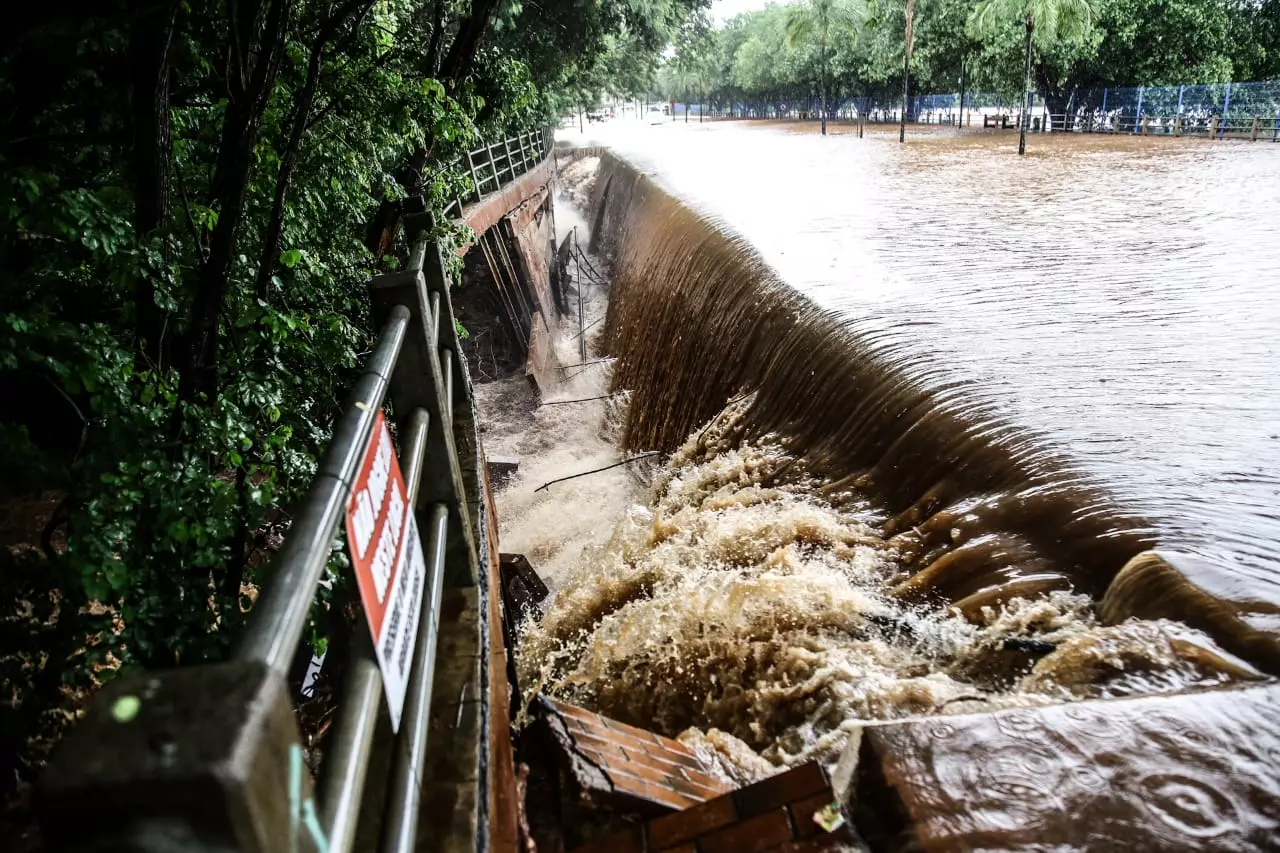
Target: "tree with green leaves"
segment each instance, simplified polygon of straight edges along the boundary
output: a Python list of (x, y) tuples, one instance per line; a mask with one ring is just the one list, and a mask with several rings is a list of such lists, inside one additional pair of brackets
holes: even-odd
[(1018, 154), (1025, 155), (1027, 130), (1030, 119), (1032, 93), (1034, 89), (1032, 60), (1034, 43), (1051, 47), (1059, 38), (1069, 39), (1079, 38), (1091, 28), (1095, 17), (1098, 0), (981, 0), (974, 10), (970, 22), (971, 31), (978, 35), (998, 34), (1010, 20), (1021, 20), (1025, 28), (1025, 72), (1023, 76), (1024, 107), (1020, 130)]
[(821, 134), (826, 135), (828, 111), (827, 102), (827, 84), (829, 76), (829, 46), (834, 36), (843, 29), (852, 34), (859, 18), (859, 13), (849, 0), (809, 0), (789, 6), (786, 21), (786, 44), (793, 49), (803, 43), (816, 43), (818, 50), (820, 117)]
[[(683, 18), (704, 0), (546, 0), (527, 9), (512, 0), (70, 0), (55, 6), (30, 4), (11, 10), (0, 39), (0, 360), (0, 513), (38, 507), (0, 551), (0, 679), (14, 688), (0, 705), (0, 787), (33, 773), (40, 757), (25, 740), (53, 720), (69, 694), (82, 695), (120, 666), (159, 667), (221, 659), (235, 641), (294, 503), (308, 486), (370, 341), (367, 279), (404, 262), (397, 221), (410, 195), (435, 212), (472, 188), (453, 162), (477, 142), (544, 124), (557, 87), (583, 69), (618, 79), (652, 66)], [(313, 621), (316, 640), (341, 619), (345, 557), (334, 551)], [(440, 216), (440, 239), (462, 236)]]
[(905, 143), (905, 128), (906, 120), (909, 109), (909, 85), (910, 79), (911, 57), (914, 40), (914, 32), (916, 0), (905, 0), (905, 24), (903, 40), (903, 51), (904, 55), (902, 93), (902, 107), (900, 115), (899, 142)]

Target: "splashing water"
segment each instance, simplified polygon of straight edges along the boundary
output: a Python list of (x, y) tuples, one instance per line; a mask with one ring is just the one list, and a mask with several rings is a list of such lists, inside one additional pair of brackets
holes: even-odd
[[(611, 400), (540, 408), (503, 439), (522, 457), (520, 475), (498, 495), (504, 549), (527, 554), (554, 591), (541, 619), (522, 625), (518, 664), (525, 693), (546, 692), (683, 740), (715, 755), (731, 778), (746, 782), (807, 758), (833, 759), (854, 729), (879, 721), (1205, 688), (1262, 677), (1203, 633), (1168, 618), (1100, 620), (1096, 602), (1112, 573), (1081, 569), (1097, 563), (1117, 566), (1143, 546), (1143, 540), (1081, 482), (1047, 476), (1064, 470), (1031, 443), (956, 419), (941, 402), (868, 365), (867, 353), (766, 272), (746, 251), (605, 158), (572, 166), (573, 198), (594, 198), (595, 246), (619, 275), (605, 333), (588, 333), (592, 360), (605, 347), (618, 361), (567, 373), (545, 402), (626, 392)], [(535, 491), (541, 483), (620, 460), (620, 446), (671, 450), (665, 465), (651, 470), (620, 468)], [(571, 333), (559, 341), (562, 364), (580, 360)], [(911, 430), (881, 424), (887, 410), (902, 421), (928, 414)], [(628, 243), (615, 236), (627, 223), (653, 225)], [(586, 320), (604, 316), (605, 299), (598, 298)]]
[(530, 692), (547, 691), (632, 723), (675, 735), (692, 726), (701, 731), (685, 736), (712, 747), (737, 778), (750, 778), (811, 757), (833, 760), (852, 729), (871, 721), (1215, 686), (1257, 673), (1220, 650), (1202, 633), (1165, 620), (1099, 626), (1089, 597), (1058, 591), (1036, 601), (1017, 599), (984, 611), (975, 625), (950, 608), (912, 605), (893, 596), (889, 581), (902, 570), (897, 553), (876, 531), (882, 520), (868, 504), (853, 499), (837, 505), (816, 497), (820, 484), (777, 441), (737, 441), (748, 399), (733, 406), (682, 446), (655, 478), (649, 507), (631, 507), (606, 544), (591, 548), (537, 622), (525, 626), (520, 647), (521, 682)]

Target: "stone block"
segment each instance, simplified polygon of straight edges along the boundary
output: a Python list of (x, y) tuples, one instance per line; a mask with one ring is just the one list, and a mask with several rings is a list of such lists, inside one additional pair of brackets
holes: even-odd
[(221, 847), (244, 853), (270, 853), (289, 849), (314, 850), (310, 834), (302, 826), (302, 805), (312, 799), (310, 775), (303, 764), (296, 722), (284, 680), (261, 664), (235, 662), (124, 677), (108, 685), (92, 700), (85, 718), (60, 744), (38, 787), (37, 808), (45, 841), (54, 849), (93, 843), (108, 844), (112, 835), (134, 838), (186, 837), (185, 846)]
[(1280, 820), (1280, 687), (1261, 687), (1169, 696), (1094, 701), (880, 725), (866, 728), (854, 792), (857, 829), (876, 848), (905, 845), (926, 851), (964, 851), (976, 849), (1030, 849), (1259, 851), (1275, 849)]

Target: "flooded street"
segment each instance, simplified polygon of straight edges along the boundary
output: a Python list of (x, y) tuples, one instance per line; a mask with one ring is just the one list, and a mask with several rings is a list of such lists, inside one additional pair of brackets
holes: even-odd
[(1157, 548), (1203, 557), (1181, 563), (1200, 587), (1241, 604), (1263, 622), (1280, 598), (1280, 352), (1280, 308), (1274, 298), (1280, 258), (1280, 145), (1096, 136), (1031, 136), (1028, 157), (1016, 157), (1016, 134), (913, 132), (903, 147), (884, 130), (859, 139), (846, 128), (824, 139), (805, 126), (764, 126), (735, 123), (647, 126), (618, 122), (590, 132), (668, 190), (751, 243), (786, 282), (838, 315), (850, 330), (970, 422), (1013, 424), (1012, 455), (1034, 434), (1031, 459), (1051, 447), (1087, 482), (1100, 484), (1139, 525), (1151, 527)]

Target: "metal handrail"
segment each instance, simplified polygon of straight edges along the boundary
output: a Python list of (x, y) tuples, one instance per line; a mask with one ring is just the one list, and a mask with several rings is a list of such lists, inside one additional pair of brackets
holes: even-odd
[(381, 333), (370, 361), (351, 393), (311, 487), (275, 560), (272, 581), (262, 590), (250, 614), (244, 634), (234, 654), (236, 660), (261, 662), (282, 676), (287, 676), (336, 532), (350, 494), (352, 483), (383, 401), (397, 357), (404, 342), (409, 322), (409, 311), (402, 306), (393, 311)]
[[(383, 703), (383, 681), (369, 632), (358, 629), (350, 646), (334, 731), (326, 745), (317, 798), (311, 798), (286, 681), (382, 405), (389, 396), (396, 405), (406, 498), (415, 511), (424, 547), (425, 575), (415, 648), (387, 788), (381, 831), (383, 851), (409, 853), (414, 849), (423, 787), (441, 608), (446, 583), (483, 584), (468, 502), (478, 501), (476, 480), (464, 476), (454, 437), (455, 392), (470, 412), (470, 387), (464, 377), (441, 245), (430, 241), (430, 217), (406, 216), (415, 231), (406, 271), (381, 275), (369, 285), (381, 326), (373, 353), (345, 403), (327, 449), (246, 623), (245, 632), (228, 663), (122, 677), (101, 693), (81, 726), (91, 732), (57, 756), (44, 776), (54, 779), (50, 803), (69, 797), (81, 804), (85, 787), (109, 788), (111, 794), (89, 799), (128, 811), (118, 822), (128, 833), (151, 822), (191, 824), (205, 845), (224, 849), (223, 839), (235, 838), (256, 848), (262, 841), (283, 848), (349, 853), (354, 842)], [(107, 756), (118, 725), (129, 725), (128, 742), (142, 744), (121, 760), (84, 757), (102, 743)], [(514, 137), (518, 151), (550, 152), (550, 135)], [(535, 167), (541, 158), (508, 154), (506, 172), (513, 178)], [(57, 821), (41, 821), (51, 837), (85, 837), (81, 828)], [(205, 678), (237, 688), (218, 692), (195, 690)], [(203, 731), (189, 723), (196, 718), (226, 723)], [(180, 775), (172, 774), (174, 755), (184, 761)], [(211, 805), (211, 784), (220, 793)], [(129, 701), (111, 700), (113, 691)]]

